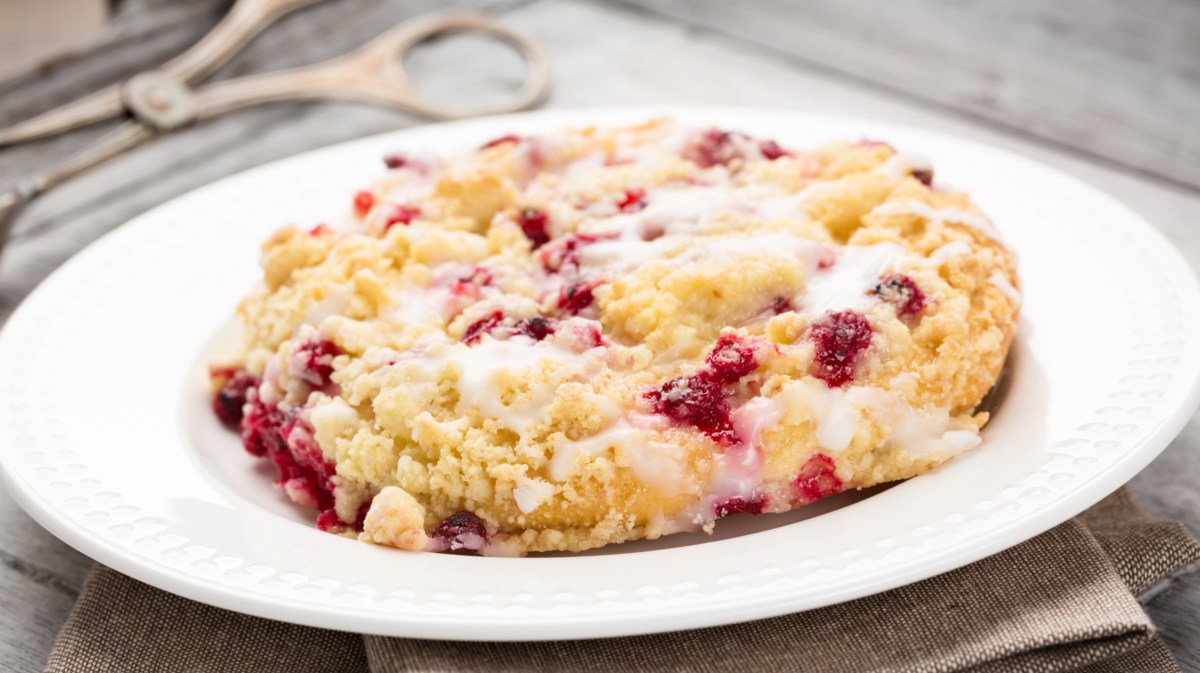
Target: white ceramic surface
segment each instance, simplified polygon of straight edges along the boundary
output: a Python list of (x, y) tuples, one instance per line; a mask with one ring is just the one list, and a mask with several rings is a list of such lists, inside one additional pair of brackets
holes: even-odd
[[(1200, 291), (1189, 267), (1153, 228), (1117, 202), (1068, 176), (1019, 156), (949, 136), (875, 121), (729, 108), (624, 108), (552, 111), (431, 126), (356, 141), (287, 159), (226, 179), (158, 207), (108, 235), (63, 266), (23, 304), (0, 334), (0, 460), (5, 487), (40, 523), (74, 547), (121, 572), (177, 594), (234, 610), (302, 624), (381, 634), (445, 639), (530, 640), (637, 634), (727, 623), (809, 609), (876, 593), (958, 567), (1035, 536), (1090, 506), (1133, 476), (1162, 450), (1192, 414), (1200, 393)], [(295, 508), (270, 487), (270, 466), (245, 454), (208, 412), (203, 363), (238, 300), (257, 281), (257, 246), (272, 230), (289, 221), (308, 226), (345, 209), (351, 193), (379, 174), (382, 154), (393, 150), (447, 152), (511, 132), (536, 133), (566, 125), (630, 123), (667, 112), (689, 122), (739, 129), (798, 147), (837, 138), (878, 138), (932, 159), (938, 182), (969, 190), (1019, 255), (1025, 302), (1006, 395), (979, 448), (928, 475), (867, 494), (843, 494), (788, 515), (734, 517), (720, 523), (717, 536), (686, 535), (587, 553), (511, 559), (404, 553), (321, 533), (311, 527), (312, 513)]]

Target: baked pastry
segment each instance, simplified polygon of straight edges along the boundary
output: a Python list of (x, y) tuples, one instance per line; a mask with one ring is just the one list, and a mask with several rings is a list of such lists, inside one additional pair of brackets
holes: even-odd
[(841, 142), (803, 151), (746, 135), (658, 120), (627, 128), (568, 130), (537, 137), (504, 136), (450, 160), (401, 155), (386, 157), (388, 170), (371, 189), (356, 194), (344, 221), (278, 231), (262, 247), (263, 284), (239, 305), (245, 344), (235, 362), (212, 367), (217, 416), (240, 431), (246, 451), (275, 461), (279, 485), (292, 500), (317, 508), (317, 527), (408, 550), (467, 550), (491, 555), (579, 549), (712, 527), (722, 516), (786, 511), (829, 495), (919, 475), (978, 443), (987, 414), (975, 410), (998, 378), (1012, 339), (1020, 302), (1014, 259), (966, 195), (933, 188), (930, 166), (879, 141)]

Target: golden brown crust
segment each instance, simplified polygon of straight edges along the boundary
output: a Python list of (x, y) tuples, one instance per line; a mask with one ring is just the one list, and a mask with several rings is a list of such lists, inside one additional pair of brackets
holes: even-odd
[[(933, 190), (913, 177), (913, 165), (884, 144), (840, 143), (780, 157), (749, 136), (716, 136), (659, 121), (615, 131), (580, 130), (496, 145), (445, 164), (392, 171), (371, 191), (375, 206), (336, 227), (310, 232), (284, 228), (263, 245), (264, 285), (238, 308), (246, 333), (244, 366), (264, 379), (262, 397), (303, 415), (324, 457), (336, 467), (337, 514), (345, 521), (377, 492), (364, 540), (413, 547), (412, 515), (420, 509), (429, 534), (449, 515), (466, 510), (481, 518), (496, 549), (512, 552), (582, 549), (703, 526), (736, 511), (783, 511), (835, 491), (915, 476), (979, 441), (975, 408), (997, 379), (1012, 340), (1019, 309), (1015, 261), (965, 195)], [(697, 395), (719, 338), (752, 352), (754, 371), (709, 386), (710, 399), (728, 405), (727, 432), (682, 418), (670, 395)], [(869, 346), (854, 355), (852, 380), (836, 385), (816, 375), (820, 327), (841, 310), (853, 312), (870, 324)], [(332, 385), (316, 391), (297, 360), (314, 340), (334, 344)], [(897, 276), (915, 284), (923, 298), (917, 311), (883, 290), (880, 283)], [(536, 250), (522, 220), (544, 216), (552, 241)], [(540, 342), (518, 332), (535, 315), (558, 322)], [(569, 293), (583, 283), (594, 297), (575, 317)], [(409, 223), (386, 225), (398, 204), (420, 209)], [(747, 455), (758, 461), (751, 470), (733, 459)], [(388, 530), (387, 521), (403, 521), (406, 531)]]

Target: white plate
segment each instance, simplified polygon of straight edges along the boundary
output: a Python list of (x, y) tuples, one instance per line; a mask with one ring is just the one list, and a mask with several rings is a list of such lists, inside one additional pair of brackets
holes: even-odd
[[(0, 457), (6, 489), (44, 526), (77, 549), (132, 577), (192, 599), (264, 617), (337, 629), (422, 638), (494, 640), (579, 638), (655, 632), (735, 622), (809, 609), (876, 593), (953, 569), (1037, 535), (1089, 506), (1132, 477), (1164, 448), (1197, 406), (1200, 365), (1200, 292), (1191, 271), (1163, 238), (1130, 210), (1068, 176), (1012, 154), (944, 135), (879, 122), (727, 108), (628, 108), (545, 112), (432, 126), (360, 140), (284, 160), (215, 183), (150, 211), (96, 243), (61, 268), (22, 305), (0, 336)], [(252, 459), (209, 414), (203, 374), (203, 356), (240, 297), (257, 281), (258, 242), (286, 221), (310, 225), (346, 208), (351, 192), (379, 174), (382, 154), (399, 149), (446, 152), (510, 132), (538, 133), (566, 125), (629, 123), (667, 112), (689, 122), (735, 128), (802, 147), (837, 138), (876, 137), (932, 158), (939, 181), (969, 190), (1018, 253), (1026, 300), (1012, 362), (1011, 387), (980, 448), (934, 472), (866, 497), (842, 495), (791, 514), (723, 520), (715, 540), (696, 534), (621, 546), (588, 555), (510, 559), (403, 553), (317, 532), (311, 518), (271, 488), (268, 464)]]

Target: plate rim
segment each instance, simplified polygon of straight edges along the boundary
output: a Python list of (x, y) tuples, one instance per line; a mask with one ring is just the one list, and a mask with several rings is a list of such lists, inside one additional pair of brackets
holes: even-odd
[[(339, 607), (280, 599), (261, 594), (245, 597), (197, 576), (123, 552), (87, 529), (59, 516), (11, 466), (8, 452), (0, 452), (0, 481), (13, 499), (38, 523), (60, 539), (90, 557), (136, 579), (183, 597), (239, 612), (306, 625), (384, 635), (400, 635), (393, 625), (403, 623), (405, 636), (455, 640), (517, 640), (606, 637), (652, 633), (761, 619), (797, 611), (785, 598), (766, 600), (756, 594), (736, 604), (723, 603), (720, 617), (682, 606), (666, 620), (661, 610), (639, 620), (626, 614), (551, 617), (557, 623), (587, 623), (587, 632), (572, 636), (555, 629), (536, 639), (525, 631), (517, 637), (503, 627), (488, 630), (474, 622), (470, 638), (448, 636), (436, 627), (441, 624), (463, 625), (461, 618), (426, 615), (419, 621), (367, 619)], [(968, 554), (953, 549), (939, 550), (906, 563), (901, 571), (840, 593), (836, 598), (801, 608), (805, 610), (868, 596), (961, 567), (1025, 541), (1084, 511), (1133, 477), (1161, 453), (1200, 407), (1200, 378), (1193, 378), (1182, 401), (1165, 420), (1147, 432), (1137, 449), (1113, 461), (1110, 468), (1081, 485), (1071, 498), (1056, 500), (992, 532)], [(436, 126), (503, 124), (512, 119), (548, 118), (547, 124), (571, 124), (567, 119), (595, 116), (598, 124), (613, 116), (790, 116), (811, 124), (829, 123), (880, 126), (953, 140), (973, 152), (981, 149), (1035, 165), (1084, 190), (1107, 210), (1120, 213), (1140, 240), (1153, 247), (1157, 259), (1187, 273), (1193, 294), (1200, 292), (1196, 272), (1166, 236), (1131, 208), (1072, 174), (1004, 148), (928, 128), (884, 120), (774, 108), (722, 106), (584, 106), (478, 118)], [(126, 225), (154, 218), (157, 212), (178, 201), (301, 158), (318, 162), (320, 155), (360, 144), (366, 146), (423, 132), (429, 124), (364, 137), (290, 155), (213, 181), (159, 204), (106, 233), (67, 260), (26, 297), (8, 318), (11, 325), (53, 280), (125, 236), (133, 229)], [(0, 334), (0, 350), (6, 345), (7, 326)], [(533, 622), (523, 622), (522, 629), (530, 629)]]

